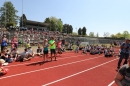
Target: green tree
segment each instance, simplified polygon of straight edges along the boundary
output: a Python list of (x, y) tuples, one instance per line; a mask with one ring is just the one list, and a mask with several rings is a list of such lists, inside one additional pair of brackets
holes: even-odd
[(99, 34), (97, 32), (96, 37), (99, 37)]
[(82, 29), (80, 27), (78, 30), (78, 35), (82, 35)]
[(67, 34), (71, 33), (69, 32), (70, 26), (69, 24), (65, 24), (68, 26), (66, 26), (66, 30)]
[(72, 25), (69, 25), (69, 30), (68, 28), (69, 34), (72, 34), (73, 30), (73, 29)]
[(23, 27), (21, 26), (25, 27), (26, 25), (26, 21), (27, 19), (25, 14), (23, 14), (20, 18), (20, 27)]
[(62, 32), (64, 33), (67, 33), (68, 35), (69, 30), (68, 32), (69, 28), (69, 24), (65, 24), (64, 23), (63, 28)]
[(124, 36), (122, 35), (124, 34), (118, 33), (114, 36), (117, 38), (122, 38)]
[(57, 31), (62, 32), (63, 28), (63, 24), (62, 20), (55, 17), (49, 17), (45, 19), (44, 22), (45, 23), (50, 23), (51, 24), (50, 29), (52, 31)]
[(125, 39), (130, 38), (130, 35), (128, 31), (124, 31), (123, 34), (123, 36)]
[(86, 35), (86, 27), (83, 27), (82, 30), (82, 35)]
[(64, 24), (63, 27), (62, 33), (63, 31), (63, 33), (67, 33), (67, 24)]
[(110, 37), (112, 38), (116, 38), (116, 35), (112, 34), (111, 35)]
[(89, 35), (90, 37), (94, 37), (94, 32), (90, 32)]
[(49, 18), (49, 17), (45, 19), (44, 23), (50, 23), (51, 21)]
[[(51, 20), (49, 18), (49, 17), (45, 19), (44, 23), (50, 23), (51, 25)], [(52, 26), (52, 25), (49, 27), (46, 28), (49, 30), (51, 30)]]
[(79, 35), (75, 32), (71, 33), (74, 35)]
[(9, 21), (6, 25), (6, 27), (9, 27), (14, 25), (14, 23), (10, 22)]
[[(19, 18), (16, 14), (18, 12), (10, 1), (7, 2), (6, 1), (0, 9), (0, 12), (1, 16), (0, 14), (1, 19), (0, 20), (1, 20), (1, 24), (3, 24), (6, 26), (8, 26), (4, 24), (6, 24), (10, 25), (8, 24), (13, 24), (13, 26), (16, 26), (18, 22)], [(5, 21), (6, 21), (6, 22), (5, 23)]]
[(57, 31), (55, 21), (50, 20), (52, 21), (50, 21), (51, 26), (50, 30), (53, 31)]
[(62, 32), (63, 28), (63, 23), (61, 19), (57, 19), (57, 28), (59, 32)]
[(73, 29), (72, 25), (66, 24), (64, 24), (63, 27), (63, 32), (62, 30), (63, 33), (72, 34), (73, 30)]

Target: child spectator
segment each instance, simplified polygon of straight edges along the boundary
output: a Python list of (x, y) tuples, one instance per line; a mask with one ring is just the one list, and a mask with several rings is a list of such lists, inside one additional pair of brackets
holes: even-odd
[(28, 49), (28, 52), (30, 57), (34, 57), (35, 53), (31, 48), (30, 46)]
[(16, 60), (17, 61), (22, 61), (20, 62), (31, 60), (30, 55), (29, 57), (28, 50), (26, 48), (23, 53), (19, 56), (18, 57)]
[(8, 66), (8, 56), (5, 51), (2, 51), (0, 57), (0, 59), (3, 59), (7, 64)]
[(40, 56), (42, 52), (42, 48), (41, 50), (40, 45), (37, 50), (37, 55)]
[(3, 59), (0, 59), (0, 75), (4, 75), (7, 74), (9, 69), (5, 68), (2, 67), (5, 62)]
[(82, 54), (87, 54), (87, 50), (86, 47), (83, 47), (82, 52)]
[(15, 60), (15, 62), (18, 56), (19, 52), (15, 47), (11, 52), (11, 58)]
[(104, 56), (107, 57), (112, 57), (112, 53), (111, 53), (109, 48), (106, 48), (104, 52)]
[(79, 46), (77, 46), (75, 50), (76, 53), (80, 52), (79, 51)]
[(62, 43), (60, 39), (59, 38), (57, 44), (58, 54), (62, 54), (61, 45)]
[(65, 45), (62, 45), (61, 49), (63, 53), (64, 51), (65, 53)]
[(11, 51), (15, 48), (15, 44), (13, 43), (11, 43)]

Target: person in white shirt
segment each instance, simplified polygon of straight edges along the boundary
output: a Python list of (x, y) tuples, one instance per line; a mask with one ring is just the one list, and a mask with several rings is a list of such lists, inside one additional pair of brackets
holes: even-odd
[(107, 57), (112, 57), (113, 56), (112, 53), (112, 51), (111, 53), (109, 48), (106, 48), (104, 51), (104, 56)]
[(83, 47), (82, 52), (82, 54), (87, 54), (87, 48), (85, 47)]
[(29, 56), (28, 49), (24, 49), (24, 52), (20, 54), (22, 55), (18, 56), (19, 57), (15, 60), (17, 61), (21, 61), (21, 62), (30, 60), (32, 58)]
[(30, 57), (34, 57), (35, 53), (34, 50), (31, 49), (31, 47), (28, 48), (28, 53)]

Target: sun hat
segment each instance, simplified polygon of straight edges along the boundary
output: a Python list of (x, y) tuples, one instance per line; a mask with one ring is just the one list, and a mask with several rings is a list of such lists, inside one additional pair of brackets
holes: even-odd
[(0, 64), (4, 64), (6, 62), (2, 59), (0, 59)]

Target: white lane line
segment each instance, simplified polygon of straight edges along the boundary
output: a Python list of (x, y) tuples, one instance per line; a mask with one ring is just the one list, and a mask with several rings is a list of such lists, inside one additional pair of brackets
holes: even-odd
[(47, 86), (61, 81), (72, 77), (80, 74), (91, 70), (104, 65), (114, 61), (118, 59), (114, 59), (112, 60), (111, 60), (96, 66), (90, 68), (77, 73), (73, 74), (69, 76), (67, 76), (65, 77), (54, 81), (43, 85), (41, 86)]
[(115, 82), (116, 81), (112, 81), (108, 86), (112, 86)]
[[(36, 63), (41, 62), (42, 61), (38, 61), (36, 62), (32, 62), (24, 63), (13, 65), (6, 66), (4, 67), (9, 67), (22, 66), (23, 65)], [(65, 59), (74, 57), (83, 56), (85, 55), (78, 55), (76, 56), (71, 56), (60, 58), (58, 59), (62, 59), (60, 60)], [(40, 58), (40, 57), (39, 56), (39, 58)]]
[(91, 58), (78, 61), (68, 63), (60, 65), (50, 67), (36, 70), (31, 71), (17, 74), (12, 75), (3, 77), (0, 77), (0, 81), (2, 79), (9, 78), (22, 75), (28, 74), (41, 71), (51, 69), (60, 67), (69, 65), (78, 63), (83, 62), (89, 60), (96, 59), (104, 56), (98, 56), (100, 57), (95, 57)]

